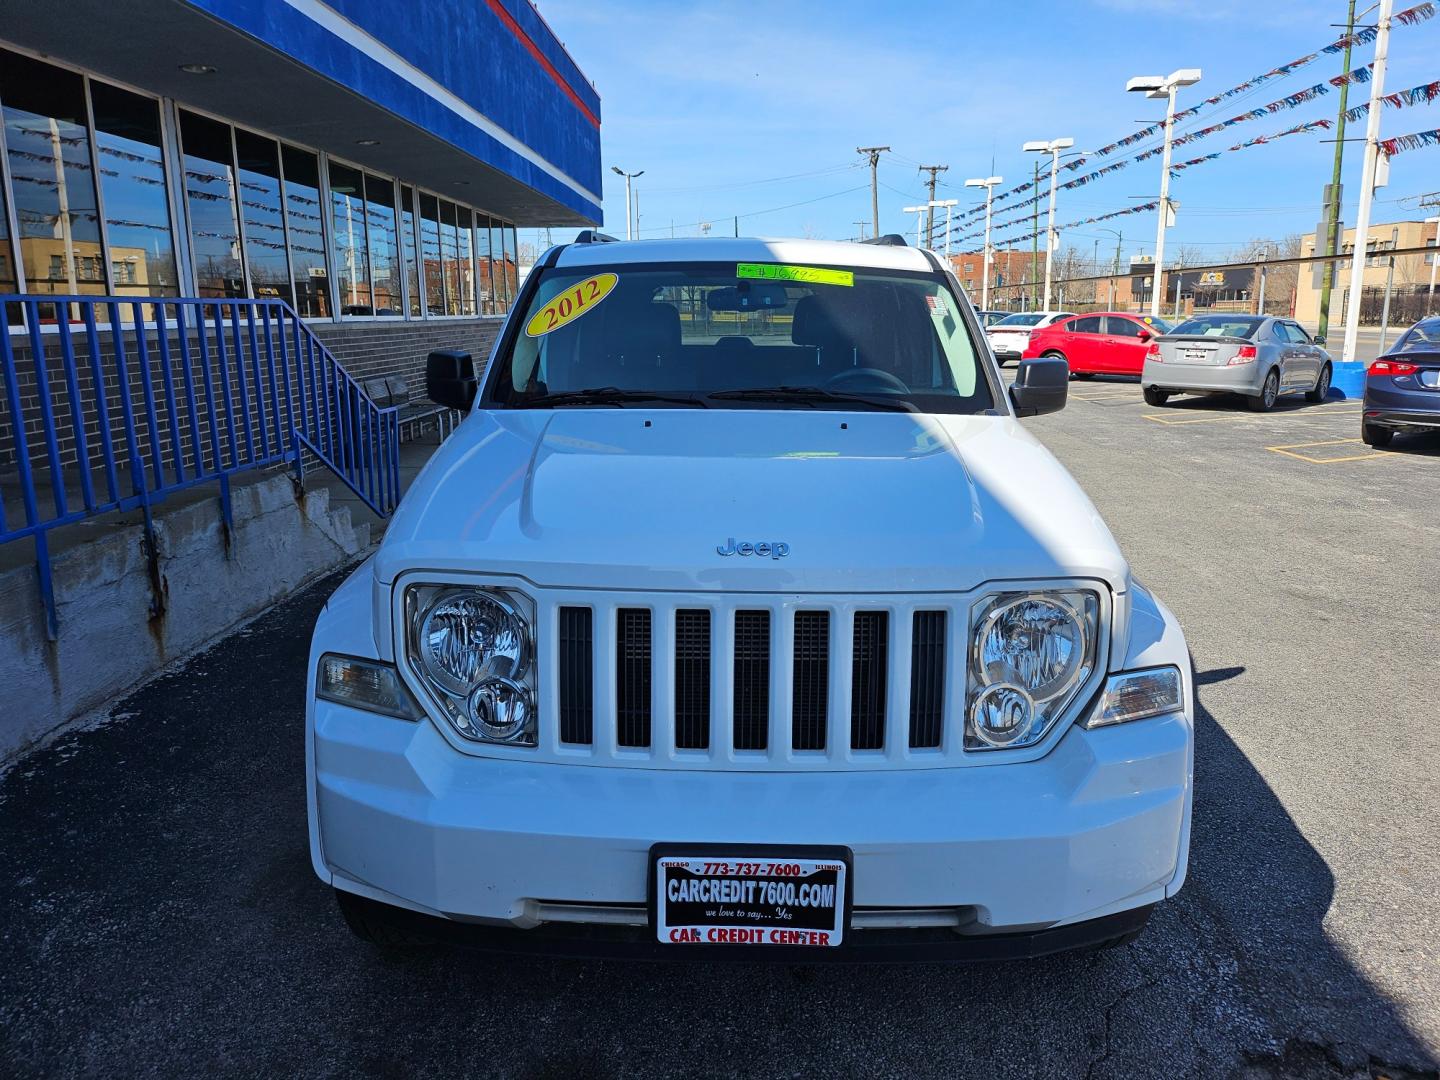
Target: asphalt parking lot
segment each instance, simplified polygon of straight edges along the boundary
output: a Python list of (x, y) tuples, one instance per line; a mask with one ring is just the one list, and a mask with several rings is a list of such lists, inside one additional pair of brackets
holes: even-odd
[(1112, 952), (979, 967), (710, 967), (514, 959), (451, 951), (379, 952), (352, 940), (310, 868), (305, 843), (301, 693), (310, 624), (336, 578), (321, 583), (120, 703), (109, 722), (65, 737), (0, 776), (0, 1072), (10, 1076), (228, 1074), (547, 1077), (647, 1075), (869, 1076), (1435, 1076), (1440, 1053), (1440, 812), (1435, 567), (1440, 545), (1440, 437), (1401, 438), (1386, 453), (1359, 444), (1357, 404), (1285, 401), (1270, 415), (1249, 414), (1239, 402), (1184, 399), (1163, 410), (1145, 406), (1134, 381), (1073, 382), (1069, 409), (1028, 422), (1091, 494), (1140, 576), (1170, 604), (1187, 630), (1201, 684), (1195, 820), (1189, 882), (1136, 943)]

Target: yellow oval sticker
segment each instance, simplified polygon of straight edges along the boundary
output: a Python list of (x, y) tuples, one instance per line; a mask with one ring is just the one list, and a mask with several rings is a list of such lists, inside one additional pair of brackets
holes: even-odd
[(549, 301), (534, 314), (526, 325), (526, 334), (531, 337), (540, 337), (564, 326), (578, 318), (605, 299), (618, 283), (618, 276), (613, 273), (602, 273), (588, 278), (570, 287)]

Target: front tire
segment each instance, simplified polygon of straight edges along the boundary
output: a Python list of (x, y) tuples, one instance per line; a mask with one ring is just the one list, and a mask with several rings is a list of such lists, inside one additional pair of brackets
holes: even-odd
[(1268, 412), (1273, 408), (1279, 395), (1279, 372), (1272, 369), (1267, 375), (1259, 395), (1246, 397), (1247, 408), (1255, 412)]
[(1326, 400), (1330, 386), (1332, 374), (1331, 367), (1328, 363), (1323, 365), (1314, 387), (1304, 395), (1308, 403), (1320, 403)]
[(1166, 405), (1171, 395), (1154, 387), (1145, 387), (1143, 390), (1144, 399), (1147, 405), (1158, 407), (1162, 407)]
[(1385, 448), (1391, 444), (1394, 434), (1393, 429), (1362, 422), (1361, 437), (1364, 444), (1374, 448)]

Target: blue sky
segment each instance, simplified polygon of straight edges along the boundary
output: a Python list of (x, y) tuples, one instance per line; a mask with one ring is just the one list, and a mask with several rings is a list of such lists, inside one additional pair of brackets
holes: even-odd
[[(647, 0), (540, 0), (539, 9), (602, 95), (606, 228), (624, 236), (624, 183), (609, 166), (646, 171), (638, 181), (642, 236), (697, 235), (702, 220), (728, 234), (738, 213), (741, 235), (851, 238), (870, 213), (868, 174), (854, 148), (889, 144), (880, 172), (881, 231), (913, 231), (913, 217), (900, 209), (925, 197), (918, 164), (948, 164), (938, 197), (975, 201), (963, 179), (994, 173), (1006, 177), (1000, 191), (1030, 178), (1034, 156), (1020, 152), (1021, 141), (1071, 136), (1081, 150), (1107, 144), (1164, 115), (1155, 102), (1123, 91), (1127, 77), (1200, 66), (1203, 83), (1181, 92), (1180, 109), (1312, 51), (1339, 37), (1344, 0), (1016, 0), (1007, 3), (772, 0), (753, 5), (685, 4)], [(1313, 231), (1335, 146), (1324, 131), (1232, 153), (1181, 174), (1170, 190), (1182, 207), (1168, 241), (1221, 257), (1257, 238)], [(1058, 196), (1057, 223), (1105, 213), (1159, 193), (1158, 156)], [(1373, 216), (1379, 222), (1419, 217), (1415, 197), (1440, 189), (1440, 146), (1397, 155)], [(1439, 18), (1392, 33), (1387, 93), (1440, 79)], [(1206, 110), (1189, 125), (1198, 128), (1293, 93), (1339, 73), (1340, 56), (1324, 56), (1291, 75)], [(1335, 116), (1338, 95), (1333, 90), (1319, 100), (1237, 126), (1177, 150), (1177, 161), (1302, 122)], [(1382, 137), (1440, 127), (1440, 102), (1384, 112)], [(1154, 212), (1102, 223), (1125, 233), (1126, 255), (1153, 250)], [(1354, 220), (1362, 144), (1347, 143), (1345, 220)], [(1089, 256), (1095, 238), (1113, 252), (1114, 236), (1083, 225), (1063, 237)], [(1368, 98), (1369, 86), (1351, 87), (1351, 106)], [(1356, 49), (1355, 67), (1372, 59), (1372, 45)], [(1364, 135), (1362, 120), (1346, 136)]]

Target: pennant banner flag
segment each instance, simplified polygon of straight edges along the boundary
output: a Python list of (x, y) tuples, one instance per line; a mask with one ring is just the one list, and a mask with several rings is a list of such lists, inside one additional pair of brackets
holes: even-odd
[[(1386, 95), (1381, 99), (1386, 107), (1399, 108), (1434, 102), (1440, 95), (1440, 80)], [(1353, 123), (1369, 112), (1369, 102), (1346, 111), (1346, 120)]]
[(1440, 129), (1433, 129), (1379, 141), (1379, 150), (1388, 157), (1392, 157), (1400, 153), (1425, 146), (1435, 145), (1440, 142)]
[(1414, 25), (1432, 18), (1435, 14), (1434, 3), (1426, 2), (1397, 13), (1393, 17), (1393, 21), (1409, 26)]
[(1373, 63), (1329, 79), (1329, 85), (1337, 87), (1355, 84), (1368, 83), (1372, 77)]
[[(1160, 202), (1156, 200), (1140, 204), (1117, 211), (1070, 222), (1056, 227), (1056, 231), (1063, 231), (1067, 229), (1108, 220), (1122, 216), (1156, 210)], [(993, 247), (1002, 248), (1031, 239), (1043, 234), (1043, 230), (1005, 238), (994, 243)]]

